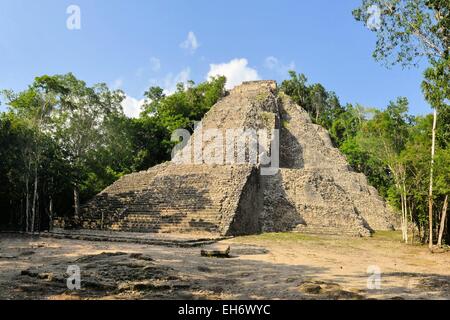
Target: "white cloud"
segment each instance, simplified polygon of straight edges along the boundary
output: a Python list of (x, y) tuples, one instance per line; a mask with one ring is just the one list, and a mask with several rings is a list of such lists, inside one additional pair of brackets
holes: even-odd
[(114, 81), (111, 86), (114, 90), (120, 89), (122, 87), (124, 82), (122, 78), (119, 78), (115, 80)]
[(187, 36), (187, 39), (180, 44), (180, 47), (185, 50), (192, 54), (195, 53), (195, 52), (200, 45), (198, 41), (196, 36), (193, 31), (190, 31)]
[(174, 75), (170, 73), (166, 75), (163, 81), (163, 87), (165, 94), (171, 94), (175, 92), (176, 91), (176, 87), (178, 83), (182, 83), (187, 84), (188, 80), (190, 80), (191, 72), (190, 68), (186, 68), (182, 70), (178, 73), (179, 74)]
[(155, 57), (151, 57), (150, 59), (151, 69), (152, 71), (157, 72), (161, 69), (161, 63), (160, 59), (159, 59)]
[(138, 100), (136, 99), (127, 95), (125, 99), (122, 101), (122, 105), (125, 115), (130, 118), (138, 118), (140, 114), (142, 105), (144, 104), (145, 100), (146, 99)]
[(207, 75), (207, 79), (216, 76), (225, 76), (227, 79), (226, 89), (231, 89), (245, 81), (260, 80), (257, 70), (254, 69), (248, 66), (248, 61), (244, 58), (240, 59), (234, 59), (227, 63), (217, 64), (210, 64), (210, 69)]
[(281, 61), (274, 56), (270, 56), (265, 59), (264, 65), (265, 67), (266, 68), (276, 73), (281, 76), (286, 76), (290, 70), (295, 70), (295, 66), (296, 67), (294, 62), (292, 62), (286, 65)]

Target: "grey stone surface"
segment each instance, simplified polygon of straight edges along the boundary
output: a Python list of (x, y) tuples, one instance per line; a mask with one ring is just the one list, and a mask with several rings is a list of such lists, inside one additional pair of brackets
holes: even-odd
[[(346, 234), (357, 236), (368, 236), (375, 230), (390, 230), (398, 223), (395, 214), (384, 202), (373, 187), (369, 186), (364, 175), (354, 172), (338, 149), (334, 148), (329, 135), (325, 129), (313, 123), (305, 110), (298, 106), (286, 95), (278, 94), (275, 81), (256, 81), (242, 84), (234, 89), (208, 112), (186, 145), (173, 161), (156, 166), (146, 171), (126, 175), (98, 195), (84, 206), (82, 216), (77, 223), (70, 223), (66, 220), (56, 220), (55, 225), (61, 227), (68, 224), (74, 224), (86, 229), (96, 229), (139, 232), (172, 233), (186, 233), (205, 232), (218, 235), (244, 235), (262, 232), (293, 231), (319, 233)], [(226, 132), (230, 129), (267, 129), (270, 133), (264, 146), (265, 150), (270, 150), (273, 129), (280, 130), (280, 170), (273, 176), (261, 176), (262, 160), (259, 154), (253, 163), (249, 154), (245, 156), (246, 163), (228, 164), (225, 155), (229, 153), (236, 159), (240, 150), (236, 141), (227, 139)], [(207, 139), (204, 132), (209, 129), (217, 129), (225, 138), (221, 149), (216, 148), (214, 139)], [(213, 165), (204, 159), (222, 154), (222, 160)], [(195, 144), (198, 139), (204, 140), (201, 148), (196, 148)]]

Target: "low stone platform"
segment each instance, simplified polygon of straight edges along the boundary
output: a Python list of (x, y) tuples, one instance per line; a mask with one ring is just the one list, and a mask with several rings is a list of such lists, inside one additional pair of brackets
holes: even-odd
[(198, 233), (180, 234), (173, 233), (169, 234), (151, 233), (121, 232), (115, 231), (89, 230), (84, 229), (78, 230), (66, 230), (57, 228), (52, 231), (40, 234), (41, 237), (45, 237), (61, 239), (67, 239), (91, 241), (122, 242), (173, 247), (197, 247), (216, 243), (227, 238), (223, 237), (218, 234), (205, 233), (197, 232)]

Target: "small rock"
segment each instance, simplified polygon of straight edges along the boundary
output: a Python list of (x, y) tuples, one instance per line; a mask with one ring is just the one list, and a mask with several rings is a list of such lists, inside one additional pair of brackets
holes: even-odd
[(130, 291), (132, 288), (132, 284), (131, 284), (128, 282), (123, 282), (125, 283), (120, 283), (118, 286), (118, 290), (122, 292), (125, 291)]
[(229, 247), (225, 250), (209, 250), (207, 249), (201, 250), (201, 255), (204, 257), (208, 257), (225, 258), (229, 258), (230, 256), (230, 252), (231, 248), (228, 246)]
[(207, 273), (211, 272), (211, 269), (207, 267), (203, 266), (198, 266), (198, 270), (201, 272), (203, 272)]
[(0, 255), (0, 259), (16, 259), (17, 257), (18, 256), (8, 255)]
[(131, 259), (139, 259), (142, 255), (142, 253), (132, 253), (129, 255)]
[(148, 265), (144, 267), (143, 270), (143, 271), (156, 270), (157, 270), (155, 266), (153, 265)]
[(53, 273), (40, 273), (36, 276), (40, 279), (51, 281), (52, 281), (54, 277)]
[(130, 258), (133, 259), (147, 261), (154, 261), (154, 259), (147, 255), (143, 255), (142, 253), (132, 253), (131, 255), (130, 253)]
[(224, 289), (222, 287), (216, 286), (218, 287), (213, 287), (212, 286), (211, 291), (216, 294), (220, 294), (224, 292)]
[(38, 277), (38, 273), (34, 271), (28, 270), (22, 270), (21, 273), (22, 276), (36, 277)]
[(256, 246), (248, 246), (241, 245), (237, 246), (233, 246), (232, 250), (231, 250), (233, 255), (262, 255), (270, 253), (268, 252), (270, 251), (265, 248)]
[(300, 284), (299, 290), (304, 293), (311, 294), (320, 294), (322, 291), (322, 287), (319, 285), (311, 283), (305, 283), (301, 285)]
[(137, 283), (133, 284), (132, 289), (133, 287), (133, 291), (158, 291), (169, 290), (172, 288), (168, 285), (163, 285), (157, 284), (150, 282), (143, 282), (141, 283)]
[(440, 253), (445, 253), (448, 251), (445, 248), (437, 246), (432, 246), (434, 247), (430, 250), (433, 254)]
[(30, 256), (35, 254), (35, 252), (33, 251), (23, 251), (25, 252), (21, 252), (20, 255), (21, 256)]

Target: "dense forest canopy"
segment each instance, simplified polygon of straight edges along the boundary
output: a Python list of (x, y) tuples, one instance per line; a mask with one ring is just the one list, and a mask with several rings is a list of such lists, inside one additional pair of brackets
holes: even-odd
[[(353, 11), (355, 19), (363, 23), (375, 33), (377, 39), (373, 57), (387, 65), (401, 65), (405, 67), (417, 66), (420, 59), (427, 59), (429, 66), (425, 71), (422, 86), (424, 96), (434, 110), (431, 133), (431, 148), (429, 163), (428, 206), (428, 241), (430, 249), (433, 247), (436, 221), (440, 220), (437, 245), (441, 245), (446, 218), (446, 213), (448, 205), (448, 196), (445, 197), (441, 216), (436, 216), (435, 203), (435, 170), (439, 170), (437, 163), (439, 159), (446, 158), (445, 151), (443, 156), (436, 150), (445, 150), (448, 143), (447, 137), (450, 127), (449, 117), (450, 99), (450, 2), (446, 0), (362, 0), (361, 6)], [(408, 203), (406, 184), (406, 172), (408, 168), (402, 164), (397, 167), (396, 182), (401, 194), (401, 199), (403, 234), (404, 241), (408, 241), (408, 215), (412, 215), (413, 208), (409, 208)]]
[(70, 73), (65, 75), (45, 76), (36, 78), (26, 91), (16, 93), (6, 90), (2, 92), (9, 110), (0, 114), (0, 176), (1, 180), (0, 191), (1, 225), (32, 232), (47, 229), (53, 215), (79, 214), (79, 205), (125, 174), (145, 169), (170, 159), (173, 143), (170, 138), (173, 130), (180, 128), (192, 130), (193, 126), (225, 93), (225, 78), (219, 77), (198, 85), (190, 81), (187, 86), (179, 84), (176, 92), (166, 96), (161, 88), (152, 87), (145, 94), (147, 100), (138, 119), (130, 119), (124, 115), (121, 104), (125, 97), (121, 90), (111, 90), (103, 83), (90, 87)]

